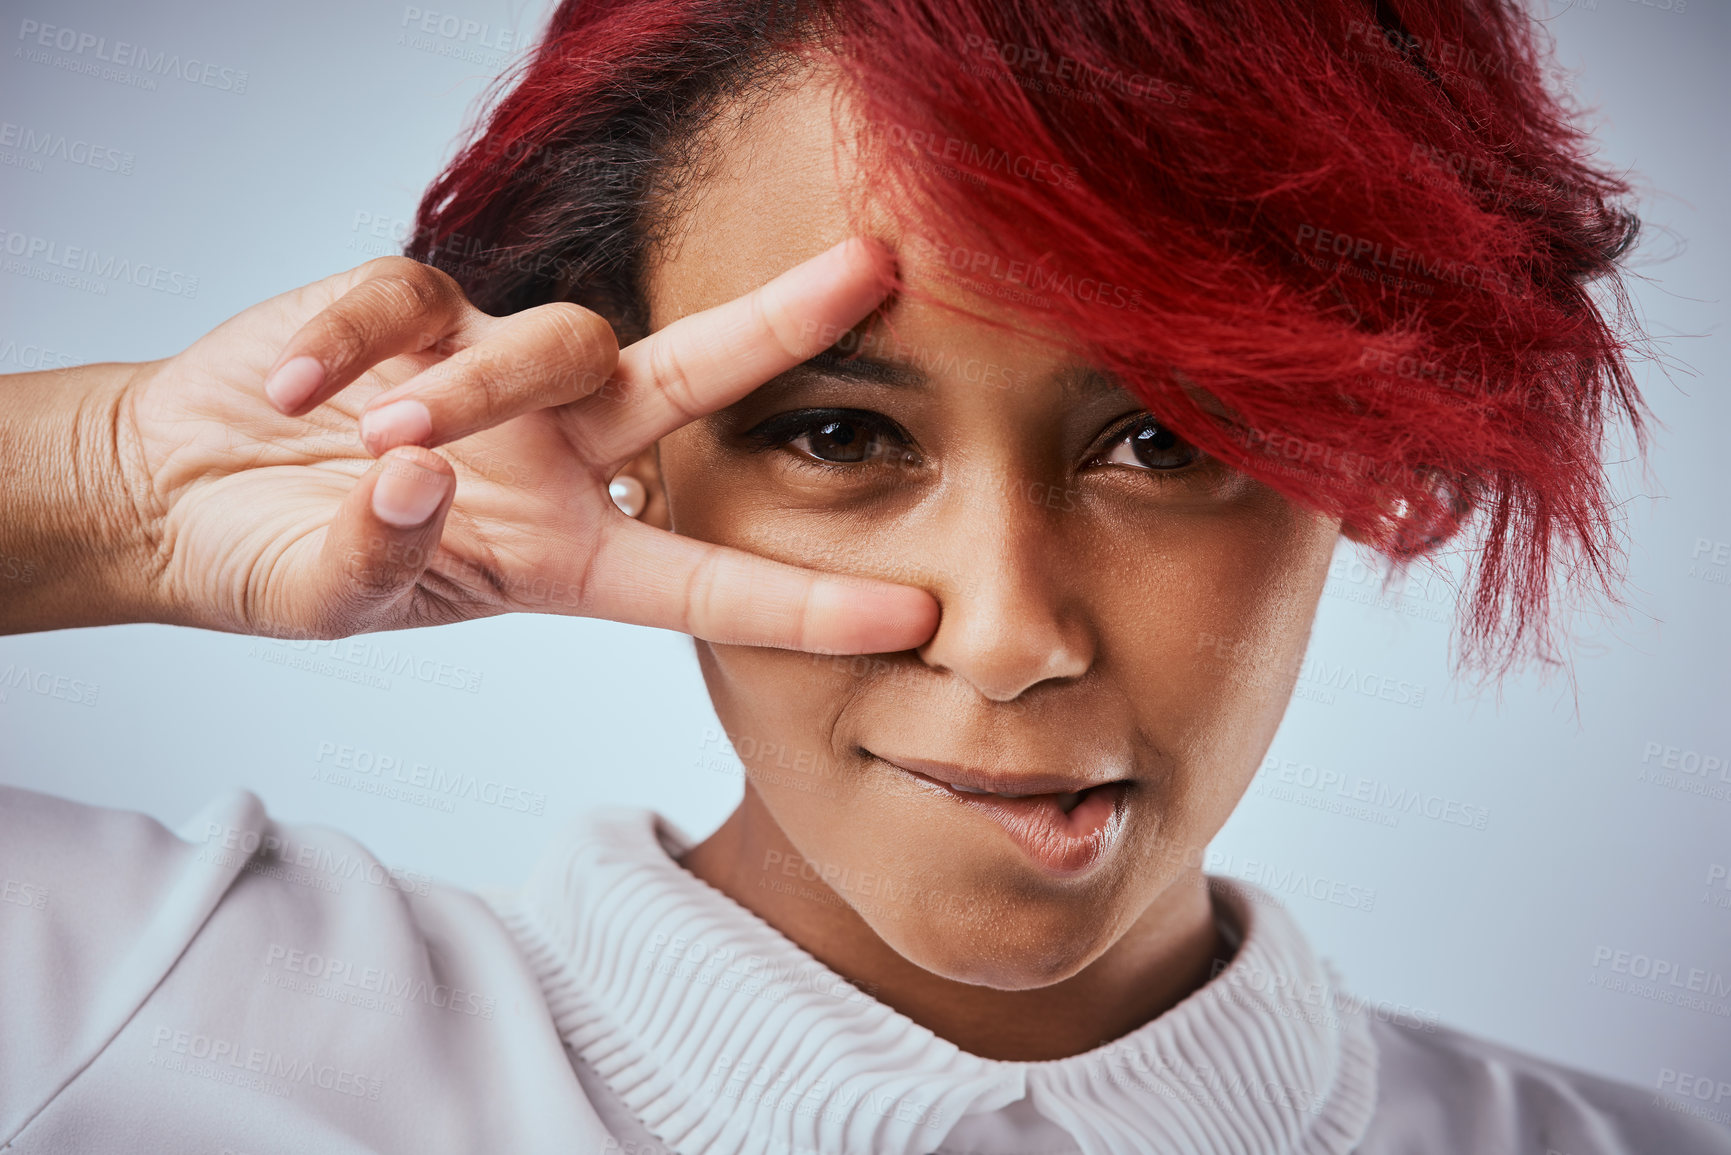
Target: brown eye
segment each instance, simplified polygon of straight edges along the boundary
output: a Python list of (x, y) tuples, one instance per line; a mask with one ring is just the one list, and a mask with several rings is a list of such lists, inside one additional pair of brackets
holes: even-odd
[(1155, 471), (1173, 471), (1185, 468), (1200, 458), (1201, 452), (1164, 425), (1155, 417), (1148, 415), (1135, 422), (1121, 433), (1104, 460), (1108, 463), (1128, 465)]
[(776, 415), (743, 435), (745, 441), (759, 451), (782, 447), (794, 453), (806, 465), (854, 465), (872, 463), (903, 464), (916, 460), (910, 441), (900, 427), (882, 415), (870, 411), (831, 409), (827, 410), (798, 410)]
[(790, 444), (823, 461), (841, 463), (857, 463), (881, 455), (883, 448), (875, 431), (866, 428), (860, 423), (845, 419), (823, 421), (791, 439)]

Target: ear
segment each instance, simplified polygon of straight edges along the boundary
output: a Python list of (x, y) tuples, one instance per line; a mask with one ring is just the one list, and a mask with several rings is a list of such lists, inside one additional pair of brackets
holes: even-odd
[(642, 483), (646, 496), (645, 507), (635, 520), (663, 529), (670, 529), (668, 506), (659, 467), (657, 443), (651, 445), (622, 467), (615, 476), (629, 476)]

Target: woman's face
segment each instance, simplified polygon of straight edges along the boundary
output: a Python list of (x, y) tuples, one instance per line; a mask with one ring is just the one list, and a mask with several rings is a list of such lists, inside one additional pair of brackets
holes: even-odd
[[(934, 305), (901, 298), (841, 343), (851, 359), (820, 358), (659, 442), (658, 464), (668, 521), (677, 532), (809, 567), (917, 584), (940, 601), (941, 625), (918, 651), (850, 658), (697, 642), (701, 667), (718, 714), (749, 774), (745, 808), (777, 833), (742, 870), (761, 873), (760, 886), (799, 889), (854, 914), (902, 957), (944, 978), (1008, 990), (1045, 986), (1077, 974), (1164, 902), (1195, 901), (1201, 853), (1238, 801), (1282, 718), (1339, 528), (1170, 439), (1133, 398), (1056, 343), (1007, 332)], [(832, 129), (829, 90), (813, 79), (772, 98), (717, 148), (648, 279), (654, 326), (738, 296), (849, 234), (847, 158)], [(884, 227), (905, 279), (981, 309), (943, 284), (931, 245)], [(992, 799), (954, 788), (971, 786), (1039, 797)]]

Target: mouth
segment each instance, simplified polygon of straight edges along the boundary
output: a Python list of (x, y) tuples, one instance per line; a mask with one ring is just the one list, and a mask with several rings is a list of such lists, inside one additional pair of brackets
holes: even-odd
[(1052, 875), (1069, 878), (1084, 874), (1105, 857), (1121, 833), (1131, 784), (1128, 780), (1088, 781), (1072, 775), (1035, 774), (1008, 775), (983, 772), (949, 764), (875, 754), (862, 751), (998, 825), (1035, 865)]

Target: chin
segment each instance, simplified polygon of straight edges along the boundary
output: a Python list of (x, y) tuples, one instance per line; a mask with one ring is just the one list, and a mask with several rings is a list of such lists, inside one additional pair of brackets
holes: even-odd
[(923, 969), (945, 979), (1004, 991), (1040, 989), (1071, 979), (1092, 962), (1110, 945), (1109, 917), (1069, 903), (1063, 910), (1045, 912), (1011, 896), (994, 900), (982, 895), (968, 920), (960, 921), (943, 916), (914, 920), (886, 920), (872, 916), (876, 912), (861, 911), (876, 933), (904, 958)]

